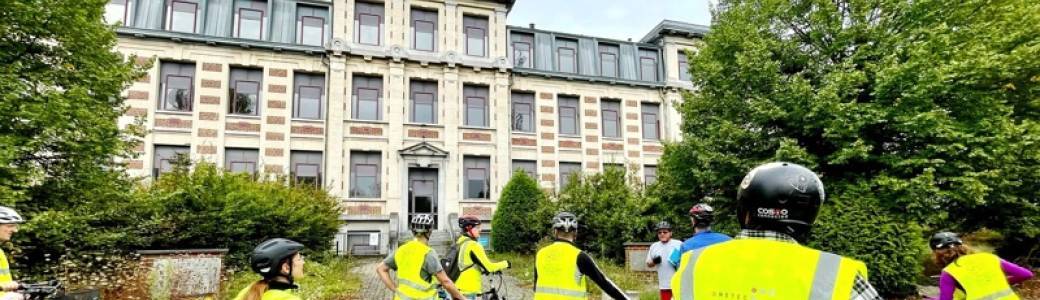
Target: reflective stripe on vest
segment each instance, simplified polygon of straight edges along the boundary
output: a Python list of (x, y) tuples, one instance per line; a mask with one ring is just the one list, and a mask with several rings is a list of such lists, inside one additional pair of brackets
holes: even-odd
[(1000, 300), (1019, 299), (1008, 284), (1004, 273), (1000, 266), (1001, 262), (1000, 258), (995, 255), (987, 253), (977, 253), (960, 257), (953, 263), (944, 268), (944, 271), (954, 277), (964, 290), (965, 299), (974, 300)]
[(726, 297), (772, 299), (849, 299), (855, 274), (860, 273), (866, 276), (866, 268), (862, 263), (836, 255), (793, 244), (766, 240), (747, 239), (731, 241), (695, 250), (683, 255), (679, 268), (673, 280), (674, 298), (681, 300), (694, 300), (698, 295), (708, 298)]
[(433, 299), (436, 295), (435, 287), (431, 280), (427, 281), (422, 278), (421, 274), (427, 254), (433, 250), (428, 246), (416, 240), (412, 240), (401, 246), (394, 255), (395, 263), (397, 267), (396, 273), (397, 281), (397, 292), (394, 299), (408, 300), (419, 299)]
[(569, 243), (561, 242), (556, 242), (539, 250), (536, 256), (535, 266), (538, 276), (534, 296), (534, 300), (579, 299), (586, 299), (587, 292), (586, 277), (577, 269), (577, 258), (581, 251)]

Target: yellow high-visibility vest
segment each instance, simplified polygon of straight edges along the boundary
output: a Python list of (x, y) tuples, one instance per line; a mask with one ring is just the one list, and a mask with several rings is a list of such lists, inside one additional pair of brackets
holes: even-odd
[(988, 253), (978, 253), (962, 256), (942, 270), (946, 272), (956, 279), (963, 289), (963, 293), (957, 293), (956, 299), (981, 300), (1016, 300), (1020, 298), (1013, 292), (1001, 267), (1001, 259), (995, 255)]
[(539, 250), (536, 255), (536, 264), (537, 278), (534, 297), (535, 300), (564, 300), (587, 299), (587, 286), (585, 276), (578, 271), (577, 260), (581, 250), (566, 242), (556, 242)]
[(434, 299), (436, 295), (436, 289), (434, 284), (435, 274), (428, 280), (424, 280), (421, 276), (421, 272), (424, 265), (426, 256), (432, 249), (425, 244), (417, 240), (413, 240), (406, 243), (399, 248), (394, 255), (395, 262), (397, 267), (396, 273), (397, 279), (397, 292), (393, 300), (413, 300), (420, 299), (425, 300), (430, 299)]
[(678, 300), (709, 299), (809, 299), (813, 300), (850, 299), (855, 278), (858, 273), (866, 279), (868, 269), (862, 262), (792, 243), (760, 239), (737, 239), (694, 250), (683, 254), (680, 265), (672, 279), (673, 297)]
[(487, 272), (494, 272), (499, 271), (507, 267), (507, 263), (503, 261), (492, 263), (488, 257), (482, 245), (468, 237), (464, 236), (459, 238), (456, 242), (459, 248), (458, 255), (458, 266), (464, 269), (455, 282), (456, 286), (462, 294), (468, 296), (478, 294), (482, 292), (482, 283), (481, 270), (476, 266), (471, 254), (475, 254), (485, 268)]

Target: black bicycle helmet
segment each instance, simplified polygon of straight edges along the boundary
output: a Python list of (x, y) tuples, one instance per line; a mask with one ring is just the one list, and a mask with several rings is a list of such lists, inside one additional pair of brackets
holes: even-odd
[(292, 266), (290, 263), (290, 270), (289, 274), (281, 274), (281, 265), (291, 258), (297, 253), (305, 247), (301, 244), (288, 239), (280, 238), (274, 238), (263, 242), (256, 247), (253, 251), (250, 258), (250, 265), (253, 271), (256, 272), (265, 278), (272, 278), (278, 276), (286, 276), (291, 284), (293, 280), (292, 271)]
[(801, 242), (805, 242), (825, 198), (824, 187), (817, 175), (810, 170), (797, 164), (782, 162), (773, 162), (756, 167), (747, 174), (740, 185), (737, 195), (737, 207), (738, 219), (743, 229), (766, 230), (786, 234)]
[(929, 242), (929, 245), (933, 251), (939, 249), (944, 249), (956, 245), (960, 245), (964, 243), (958, 236), (958, 235), (952, 232), (939, 232), (932, 236)]
[(656, 230), (669, 230), (669, 232), (672, 228), (672, 226), (666, 221), (662, 221), (656, 224)]

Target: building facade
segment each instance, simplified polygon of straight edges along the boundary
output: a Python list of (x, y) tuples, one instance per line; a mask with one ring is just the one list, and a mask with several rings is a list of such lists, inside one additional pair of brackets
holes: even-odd
[(695, 40), (707, 32), (707, 27), (664, 20), (638, 43), (505, 25), (513, 0), (411, 0), (378, 2), (341, 0), (112, 0), (106, 8), (105, 21), (120, 23), (117, 50), (142, 62), (154, 60), (151, 69), (125, 92), (129, 108), (121, 123), (143, 122), (148, 132), (138, 150), (140, 157), (126, 162), (133, 176), (160, 177), (178, 155), (222, 165), (230, 171), (288, 177), (299, 183), (319, 185), (341, 200), (343, 223), (334, 248), (356, 254), (386, 254), (390, 243), (407, 229), (407, 217), (416, 213), (435, 213), (439, 229), (449, 228), (459, 214), (473, 214), (490, 221), (499, 194), (515, 169), (526, 171), (546, 190), (559, 190), (571, 172), (597, 172), (609, 166), (626, 166), (647, 181), (654, 181), (663, 141), (680, 138), (677, 107), (683, 90), (692, 88), (686, 75), (684, 50), (693, 50)]

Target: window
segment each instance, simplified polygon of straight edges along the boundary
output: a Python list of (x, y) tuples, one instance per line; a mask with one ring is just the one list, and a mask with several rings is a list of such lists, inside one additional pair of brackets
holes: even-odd
[(167, 17), (167, 28), (171, 31), (192, 33), (196, 33), (197, 25), (197, 19), (198, 5), (195, 1), (179, 0), (169, 1)]
[(412, 80), (410, 86), (412, 106), (411, 104), (411, 122), (426, 124), (437, 124), (436, 114), (437, 110), (437, 83), (430, 81)]
[(437, 11), (434, 11), (418, 9), (413, 8), (411, 12), (411, 27), (413, 39), (413, 49), (424, 51), (434, 51), (435, 49), (437, 18)]
[(246, 115), (258, 115), (259, 109), (262, 74), (262, 70), (256, 69), (231, 68), (231, 80), (229, 93), (230, 99), (229, 114)]
[(643, 138), (649, 140), (657, 140), (660, 138), (659, 133), (660, 126), (659, 117), (659, 105), (650, 103), (642, 103), (642, 116)]
[(349, 196), (353, 198), (379, 198), (381, 194), (379, 171), (381, 170), (380, 166), (381, 152), (368, 152), (352, 151), (350, 155), (350, 170), (351, 176)]
[(318, 186), (322, 186), (322, 176), (321, 172), (322, 166), (322, 153), (317, 151), (292, 151), (290, 157), (290, 175), (296, 184), (305, 184)]
[(621, 138), (621, 105), (620, 101), (612, 100), (603, 100), (601, 103), (601, 111), (602, 133), (603, 137), (614, 138)]
[(132, 6), (133, 2), (132, 0), (110, 0), (108, 4), (106, 4), (103, 18), (105, 22), (109, 24), (116, 23), (125, 26), (129, 25), (127, 20), (131, 20), (131, 13), (133, 10)]
[(356, 2), (355, 9), (355, 40), (357, 43), (371, 45), (381, 45), (381, 31), (383, 23), (384, 11), (384, 7), (382, 3), (378, 3)]
[(235, 1), (235, 17), (236, 19), (234, 32), (238, 38), (262, 40), (265, 32), (263, 24), (265, 23), (266, 15), (267, 3), (263, 1)]
[(656, 177), (657, 166), (651, 165), (648, 165), (644, 166), (644, 182), (646, 185), (650, 185), (656, 182), (657, 176)]
[(533, 63), (532, 47), (533, 43), (533, 36), (529, 34), (513, 34), (511, 40), (512, 42), (514, 66), (517, 67), (531, 68)]
[(489, 199), (490, 167), (489, 158), (483, 157), (466, 156), (464, 159), (465, 199)]
[(623, 172), (627, 170), (625, 170), (625, 165), (620, 163), (603, 163), (604, 172), (605, 171), (609, 169), (612, 170), (619, 170)]
[(511, 96), (512, 104), (512, 112), (511, 127), (514, 132), (534, 132), (534, 102), (534, 94), (528, 93), (513, 92)]
[(601, 76), (608, 77), (618, 77), (618, 69), (619, 47), (616, 45), (601, 44), (597, 47), (599, 48), (600, 68)]
[(689, 69), (689, 65), (687, 59), (686, 52), (682, 50), (681, 49), (678, 53), (679, 80), (687, 81), (691, 80), (691, 75)]
[(295, 95), (293, 118), (318, 120), (322, 119), (324, 96), (324, 83), (325, 85), (324, 75), (318, 74), (314, 74), (296, 73), (294, 80)]
[(159, 110), (188, 112), (192, 111), (193, 96), (193, 86), (195, 67), (194, 63), (183, 63), (161, 62), (161, 98), (159, 102)]
[(190, 152), (190, 147), (186, 146), (174, 146), (156, 145), (155, 149), (153, 165), (153, 177), (158, 178), (161, 174), (173, 171), (176, 163), (181, 162), (187, 162), (188, 156)]
[(513, 171), (519, 170), (525, 173), (533, 179), (538, 180), (536, 176), (537, 172), (537, 166), (536, 161), (532, 160), (512, 160)]
[(566, 39), (556, 39), (557, 65), (557, 69), (559, 72), (576, 73), (578, 69), (578, 61), (576, 53), (577, 45), (577, 41)]
[(464, 85), (465, 126), (488, 127), (488, 100), (488, 87), (484, 86)]
[(570, 177), (574, 175), (581, 175), (581, 163), (575, 162), (560, 162), (559, 166), (560, 174), (559, 181), (561, 190), (567, 186), (570, 182)]
[(299, 44), (315, 46), (323, 46), (328, 25), (326, 21), (329, 10), (325, 7), (302, 5), (297, 6), (297, 23), (299, 35), (298, 40)]
[(356, 120), (381, 120), (381, 111), (382, 77), (355, 75), (353, 77), (352, 112), (351, 117)]
[(558, 96), (558, 101), (559, 121), (560, 125), (559, 132), (562, 135), (579, 135), (579, 127), (578, 110), (579, 108), (578, 97), (568, 96)]
[(488, 21), (487, 17), (469, 16), (464, 16), (463, 24), (466, 43), (466, 54), (472, 56), (486, 56), (485, 48), (486, 46)]
[(657, 81), (657, 66), (656, 62), (657, 52), (653, 50), (641, 49), (639, 50), (640, 62), (640, 75), (641, 80), (648, 81)]
[(248, 149), (226, 148), (225, 151), (225, 169), (234, 173), (242, 173), (255, 174), (257, 169), (258, 159), (258, 149)]

